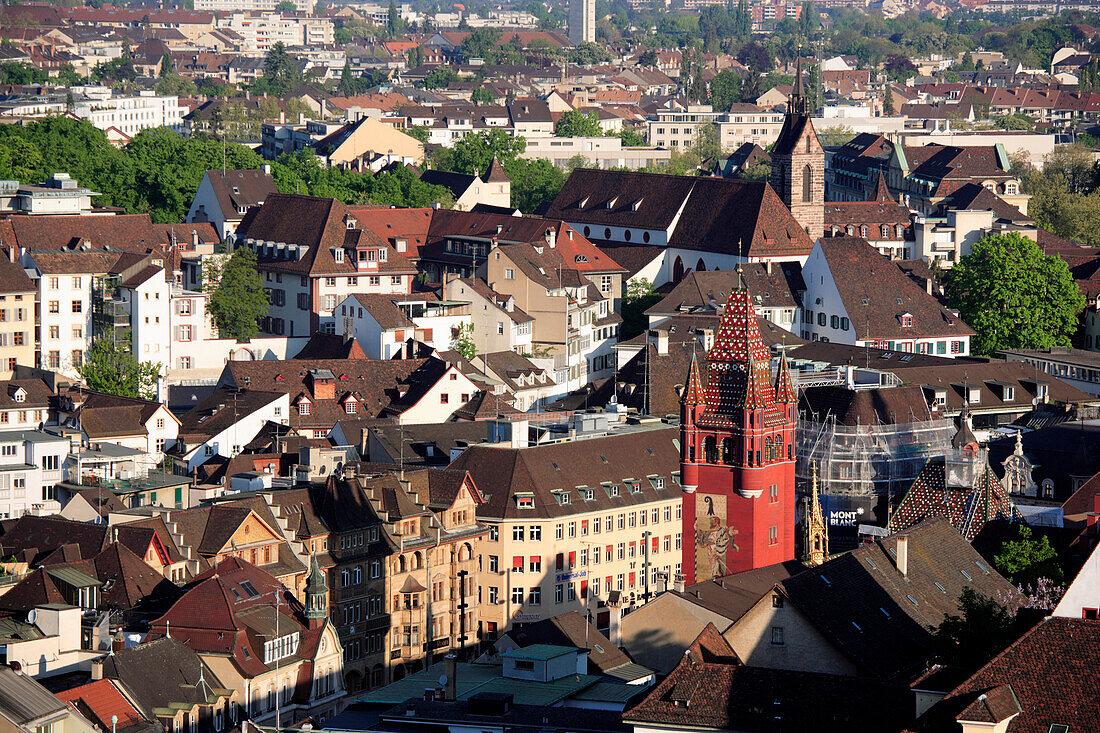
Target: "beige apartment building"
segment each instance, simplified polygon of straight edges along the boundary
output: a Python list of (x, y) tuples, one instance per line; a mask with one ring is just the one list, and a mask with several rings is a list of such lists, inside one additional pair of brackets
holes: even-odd
[(617, 341), (621, 317), (616, 311), (617, 299), (621, 297), (623, 269), (573, 229), (561, 225), (562, 237), (554, 230), (548, 230), (545, 244), (506, 244), (493, 247), (480, 271), (494, 292), (514, 297), (515, 306), (533, 318), (532, 353), (538, 357), (552, 358), (553, 381), (568, 392), (594, 380), (610, 376), (616, 363), (612, 348)]
[(682, 490), (678, 482), (679, 469), (678, 431), (662, 424), (616, 428), (597, 424), (590, 438), (579, 432), (574, 438), (548, 444), (523, 446), (529, 425), (523, 420), (513, 421), (513, 441), (469, 447), (450, 467), (469, 472), (486, 501), (478, 507), (478, 519), (490, 529), (482, 544), (478, 592), (484, 636), (490, 639), (517, 624), (531, 623), (569, 611), (589, 612), (600, 629), (609, 626), (612, 606), (623, 609), (642, 604), (665, 589), (680, 571)]
[(35, 298), (36, 288), (21, 266), (7, 258), (0, 257), (0, 379), (10, 379), (16, 365), (35, 366), (35, 320), (37, 315)]

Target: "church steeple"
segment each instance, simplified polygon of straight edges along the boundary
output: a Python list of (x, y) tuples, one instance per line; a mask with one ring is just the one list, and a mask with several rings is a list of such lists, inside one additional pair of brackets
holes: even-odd
[(823, 235), (824, 221), (824, 151), (814, 131), (812, 116), (816, 109), (816, 99), (812, 99), (806, 94), (800, 49), (796, 64), (795, 84), (788, 101), (784, 123), (772, 153), (772, 172), (769, 182), (797, 220), (814, 240)]

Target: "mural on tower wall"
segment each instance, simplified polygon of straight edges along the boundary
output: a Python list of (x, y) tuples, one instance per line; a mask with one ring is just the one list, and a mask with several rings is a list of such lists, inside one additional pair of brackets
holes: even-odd
[(738, 550), (735, 540), (736, 530), (728, 526), (726, 496), (722, 495), (696, 493), (695, 498), (695, 581), (698, 582), (728, 575), (727, 554)]

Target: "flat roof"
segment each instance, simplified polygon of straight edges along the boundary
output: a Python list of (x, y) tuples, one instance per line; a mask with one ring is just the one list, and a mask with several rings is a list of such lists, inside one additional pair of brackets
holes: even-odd
[(17, 442), (69, 442), (69, 438), (49, 432), (37, 430), (28, 430), (24, 431), (0, 431), (0, 443)]
[(570, 654), (575, 654), (581, 650), (575, 647), (557, 645), (541, 644), (537, 644), (513, 649), (505, 651), (501, 656), (504, 658), (511, 658), (529, 660), (547, 660)]
[(1001, 350), (999, 354), (1007, 356), (1014, 356), (1029, 359), (1041, 360), (1100, 369), (1100, 352), (1064, 347), (1052, 347), (1054, 348)]

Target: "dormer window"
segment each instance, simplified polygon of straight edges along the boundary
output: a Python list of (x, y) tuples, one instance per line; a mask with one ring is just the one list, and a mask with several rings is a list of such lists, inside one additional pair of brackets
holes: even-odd
[(21, 387), (14, 392), (13, 396), (14, 402), (21, 403), (25, 402), (27, 392)]
[(299, 415), (311, 415), (312, 402), (308, 397), (303, 395), (297, 405)]
[(967, 399), (969, 404), (979, 404), (981, 397), (981, 391), (980, 387), (973, 386), (969, 386), (967, 390)]
[(378, 252), (378, 260), (383, 262), (387, 261), (387, 249), (379, 249)]
[(333, 251), (335, 263), (344, 263), (344, 249), (338, 248)]
[(614, 197), (607, 201), (606, 206), (607, 209), (613, 209), (615, 205), (617, 202), (617, 197)]
[(638, 199), (638, 200), (634, 202), (631, 206), (632, 211), (638, 211), (643, 201), (643, 199)]
[(349, 415), (357, 414), (358, 400), (354, 395), (349, 395), (345, 401), (344, 405), (345, 413)]
[(345, 219), (346, 228), (349, 230), (355, 229), (357, 225), (356, 219), (348, 215)]
[(516, 496), (516, 507), (522, 509), (534, 509), (534, 502), (533, 495), (524, 494)]
[(908, 328), (912, 327), (913, 323), (913, 316), (908, 313), (904, 313), (899, 316), (899, 322), (902, 328)]

